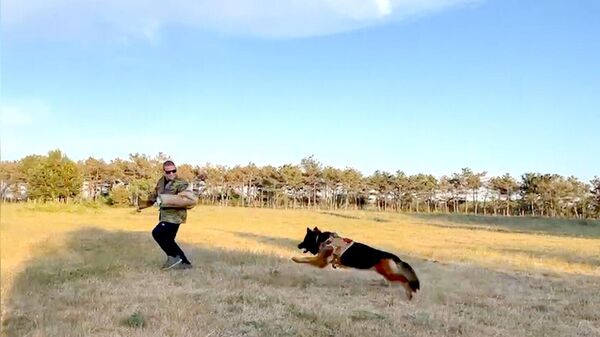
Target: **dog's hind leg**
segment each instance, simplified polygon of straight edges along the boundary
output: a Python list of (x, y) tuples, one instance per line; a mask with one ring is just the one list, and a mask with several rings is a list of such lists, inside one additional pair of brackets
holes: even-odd
[(375, 270), (380, 274), (386, 279), (391, 282), (398, 282), (402, 285), (405, 290), (406, 295), (409, 300), (413, 299), (412, 298), (412, 294), (414, 291), (409, 285), (409, 281), (401, 272), (393, 259), (382, 259), (374, 266)]

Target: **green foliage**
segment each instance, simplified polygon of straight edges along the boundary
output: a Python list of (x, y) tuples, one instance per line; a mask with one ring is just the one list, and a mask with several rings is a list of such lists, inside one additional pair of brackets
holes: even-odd
[[(486, 172), (476, 172), (469, 168), (439, 178), (423, 173), (407, 175), (399, 169), (395, 174), (379, 170), (367, 177), (354, 168), (339, 169), (321, 164), (313, 155), (302, 159), (299, 164), (286, 164), (276, 167), (270, 165), (259, 167), (252, 163), (230, 167), (219, 165), (194, 166), (178, 162), (178, 175), (191, 182), (203, 204), (235, 205), (245, 207), (302, 207), (328, 209), (373, 208), (395, 211), (517, 215), (588, 218), (600, 217), (600, 178), (597, 177), (588, 184), (573, 177), (564, 177), (556, 174), (524, 173), (519, 182), (509, 174), (486, 178)], [(146, 199), (162, 173), (162, 163), (170, 158), (161, 152), (155, 157), (134, 153), (127, 160), (116, 159), (108, 163), (91, 157), (76, 164), (56, 149), (45, 156), (32, 155), (15, 162), (0, 162), (0, 192), (10, 200), (15, 200), (15, 192), (27, 187), (29, 200), (54, 201), (73, 200), (79, 202), (90, 200), (117, 206), (136, 204), (139, 198)]]
[(112, 206), (119, 206), (121, 207), (130, 205), (130, 193), (127, 188), (122, 186), (118, 186), (118, 187), (113, 188), (107, 199), (107, 204), (111, 205)]
[(30, 198), (44, 201), (58, 200), (59, 201), (65, 201), (76, 196), (80, 193), (83, 179), (76, 164), (59, 150), (55, 150), (49, 152), (47, 157), (32, 158), (24, 164), (27, 170), (24, 174), (28, 187), (28, 193)]
[(142, 313), (138, 310), (139, 311), (136, 311), (124, 320), (124, 325), (125, 325), (132, 328), (143, 328), (146, 324), (146, 320)]
[(592, 211), (597, 218), (600, 218), (600, 177), (594, 177), (594, 178), (591, 182), (591, 190), (590, 203), (590, 207)]

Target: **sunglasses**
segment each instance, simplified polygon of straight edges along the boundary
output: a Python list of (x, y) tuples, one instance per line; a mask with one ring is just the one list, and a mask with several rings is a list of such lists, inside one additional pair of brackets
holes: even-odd
[(170, 174), (178, 172), (177, 171), (175, 168), (174, 170), (167, 171), (163, 171), (167, 174)]

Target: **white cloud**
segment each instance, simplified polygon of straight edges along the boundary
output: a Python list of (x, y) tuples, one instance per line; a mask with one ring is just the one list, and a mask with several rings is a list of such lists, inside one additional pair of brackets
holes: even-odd
[(87, 35), (115, 34), (155, 40), (160, 30), (167, 26), (184, 26), (215, 31), (229, 34), (268, 37), (299, 37), (328, 34), (351, 30), (392, 20), (400, 20), (409, 16), (422, 15), (455, 6), (476, 3), (483, 0), (221, 0), (217, 1), (207, 0), (190, 1), (184, 0), (163, 1), (133, 0), (126, 1), (114, 0), (95, 1), (65, 0), (5, 0), (1, 3), (3, 33), (24, 32), (35, 35), (50, 35), (56, 37)]
[(379, 12), (383, 17), (392, 13), (392, 9), (391, 0), (375, 0), (375, 2), (379, 11)]

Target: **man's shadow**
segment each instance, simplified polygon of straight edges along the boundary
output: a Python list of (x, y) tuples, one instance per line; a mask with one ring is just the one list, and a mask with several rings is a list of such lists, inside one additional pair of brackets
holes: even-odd
[[(7, 297), (3, 299), (2, 331), (8, 336), (47, 335), (49, 327), (59, 335), (64, 331), (66, 335), (89, 335), (90, 331), (86, 329), (86, 321), (95, 321), (98, 316), (107, 321), (107, 331), (121, 331), (126, 334), (128, 326), (121, 321), (134, 311), (134, 307), (147, 305), (153, 303), (160, 307), (172, 307), (173, 295), (184, 304), (177, 305), (177, 310), (196, 310), (199, 303), (209, 303), (233, 302), (234, 310), (260, 304), (259, 300), (249, 298), (257, 293), (240, 289), (247, 287), (259, 287), (263, 297), (273, 292), (290, 294), (292, 298), (300, 298), (308, 286), (337, 289), (345, 276), (338, 273), (323, 273), (318, 269), (298, 265), (285, 258), (247, 251), (221, 249), (196, 245), (182, 244), (194, 267), (189, 270), (160, 270), (165, 256), (149, 233), (139, 232), (109, 231), (96, 228), (89, 228), (68, 233), (61, 244), (44, 243), (33, 248), (33, 258), (26, 262), (25, 268), (13, 277)], [(236, 233), (241, 236), (254, 239), (259, 242), (276, 245), (287, 248), (294, 248), (298, 244), (293, 240), (263, 236), (247, 233)], [(274, 304), (289, 306), (279, 297)]]

